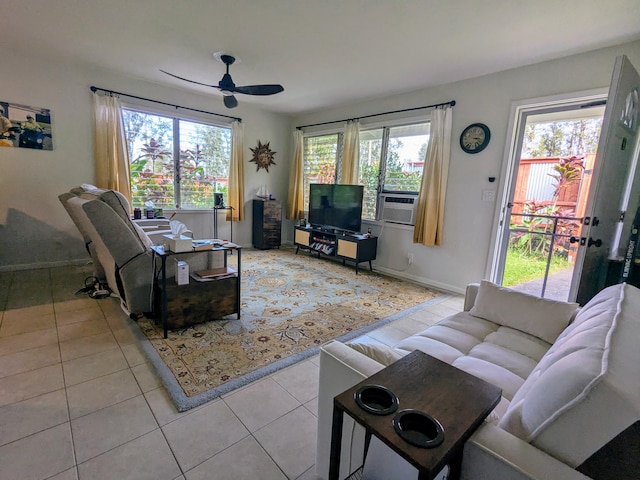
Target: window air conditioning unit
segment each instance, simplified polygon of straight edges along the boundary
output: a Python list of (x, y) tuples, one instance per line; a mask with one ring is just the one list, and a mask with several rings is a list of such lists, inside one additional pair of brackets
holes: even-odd
[(380, 194), (379, 199), (379, 210), (381, 214), (380, 220), (394, 223), (410, 225), (415, 225), (415, 219), (418, 195), (407, 195), (386, 193), (388, 194)]

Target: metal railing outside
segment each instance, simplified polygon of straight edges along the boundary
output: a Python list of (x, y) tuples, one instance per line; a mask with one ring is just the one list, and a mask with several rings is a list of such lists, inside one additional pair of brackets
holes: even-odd
[[(548, 280), (551, 262), (554, 252), (554, 246), (557, 244), (558, 240), (565, 239), (571, 244), (578, 242), (579, 239), (577, 234), (582, 224), (582, 218), (565, 216), (544, 215), (528, 213), (510, 213), (510, 220), (509, 237), (511, 242), (512, 233), (520, 233), (532, 235), (540, 235), (542, 238), (549, 237), (549, 244), (544, 277), (540, 296), (544, 298)], [(525, 217), (528, 219), (546, 219), (551, 221), (549, 223), (539, 225), (540, 230), (533, 228), (529, 228), (521, 227)], [(572, 227), (569, 233), (563, 233), (558, 231), (560, 222), (567, 222), (567, 225), (561, 225), (562, 229), (568, 226)], [(515, 224), (513, 221), (514, 217), (522, 217), (522, 222)]]

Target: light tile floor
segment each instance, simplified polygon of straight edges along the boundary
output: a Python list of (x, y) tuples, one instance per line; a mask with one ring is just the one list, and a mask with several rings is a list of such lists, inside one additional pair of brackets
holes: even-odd
[[(0, 479), (5, 480), (116, 480), (294, 479), (303, 480), (316, 479), (314, 467), (315, 457), (318, 378), (318, 357), (312, 357), (187, 412), (178, 413), (138, 346), (129, 326), (130, 321), (113, 298), (95, 300), (75, 293), (90, 273), (87, 266), (44, 269), (0, 273)], [(462, 297), (455, 296), (365, 335), (358, 340), (390, 344), (425, 327), (462, 308)]]

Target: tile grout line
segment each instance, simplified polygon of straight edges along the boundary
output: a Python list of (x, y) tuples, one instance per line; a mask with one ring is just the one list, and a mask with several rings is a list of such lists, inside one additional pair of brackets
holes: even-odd
[[(74, 437), (74, 431), (71, 419), (71, 415), (69, 403), (68, 391), (66, 385), (66, 381), (62, 358), (62, 353), (60, 345), (60, 340), (58, 328), (58, 314), (55, 307), (55, 303), (53, 300), (53, 292), (52, 294), (52, 306), (54, 315), (54, 319), (56, 327), (56, 337), (58, 340), (58, 352), (60, 360), (60, 366), (67, 410), (67, 416), (69, 427), (71, 445), (73, 468), (78, 476), (77, 463), (77, 455)], [(49, 277), (49, 285), (51, 289), (51, 269), (48, 269)], [(58, 474), (63, 472), (57, 472)]]
[[(164, 431), (160, 422), (149, 401), (138, 379), (135, 375), (131, 366), (120, 343), (116, 337), (116, 342), (127, 363), (130, 372), (140, 389), (141, 393), (146, 405), (154, 419), (162, 436), (169, 450), (180, 473), (176, 478), (186, 475)], [(102, 304), (99, 304), (100, 309), (105, 317), (105, 321), (108, 314), (102, 307)], [(115, 337), (111, 323), (108, 320), (107, 323), (112, 334)], [(138, 343), (134, 336), (134, 345), (138, 346)], [(153, 432), (149, 432), (143, 435), (147, 435)], [(128, 328), (128, 324), (124, 326)], [(156, 376), (155, 372), (152, 373)], [(124, 444), (128, 443), (132, 440)]]
[[(222, 397), (218, 397), (246, 430), (247, 430), (248, 434), (238, 441), (200, 463), (199, 465), (213, 458), (224, 451), (249, 437), (251, 437), (265, 454), (274, 464), (281, 473), (288, 479), (288, 477), (276, 460), (269, 454), (254, 434), (236, 413), (228, 403)], [(277, 418), (256, 430), (258, 431), (283, 417), (300, 406), (299, 406)], [(188, 471), (190, 471), (197, 467), (195, 466)], [(296, 400), (295, 397), (291, 396)]]
[[(128, 440), (126, 442), (116, 445), (101, 453), (83, 461), (80, 465), (84, 464), (141, 438), (146, 435), (153, 434), (159, 429), (174, 459), (175, 464), (180, 474), (175, 475), (176, 479), (187, 477), (187, 473), (198, 467), (204, 463), (212, 459), (221, 453), (227, 451), (242, 441), (247, 440), (251, 436), (251, 441), (255, 442), (261, 450), (266, 456), (273, 463), (284, 478), (290, 479), (297, 478), (295, 479), (305, 478), (313, 473), (314, 465), (312, 464), (298, 476), (294, 477), (289, 477), (275, 459), (256, 438), (255, 433), (265, 428), (301, 407), (302, 407), (301, 414), (309, 415), (313, 421), (317, 421), (317, 417), (306, 404), (318, 398), (317, 396), (305, 402), (301, 401), (291, 392), (285, 387), (286, 382), (284, 377), (280, 380), (284, 383), (280, 383), (277, 379), (274, 373), (265, 378), (258, 381), (266, 381), (266, 378), (270, 378), (277, 385), (290, 395), (294, 399), (297, 406), (265, 424), (254, 432), (250, 431), (245, 424), (233, 410), (226, 399), (232, 395), (246, 388), (251, 388), (251, 383), (239, 389), (219, 397), (218, 397), (247, 431), (248, 433), (237, 441), (204, 460), (185, 471), (178, 461), (175, 453), (164, 431), (164, 427), (187, 416), (200, 411), (200, 406), (175, 418), (167, 415), (167, 419), (172, 418), (163, 425), (160, 425), (163, 411), (161, 408), (157, 413), (152, 409), (153, 398), (147, 396), (148, 393), (157, 390), (161, 390), (165, 387), (161, 385), (151, 389), (145, 393), (143, 387), (147, 379), (146, 372), (139, 378), (135, 376), (134, 369), (139, 365), (131, 365), (138, 359), (127, 346), (132, 345), (139, 349), (139, 345), (135, 337), (131, 343), (126, 343), (132, 340), (123, 335), (117, 336), (115, 332), (123, 328), (129, 327), (127, 321), (121, 314), (114, 304), (108, 304), (101, 302), (97, 302), (104, 319), (109, 326), (108, 330), (115, 339), (116, 345), (111, 349), (89, 354), (74, 358), (68, 361), (73, 361), (87, 357), (92, 355), (106, 352), (118, 348), (119, 352), (124, 356), (126, 364), (122, 369), (95, 377), (76, 384), (77, 385), (103, 377), (114, 373), (123, 372), (128, 369), (133, 377), (150, 412), (153, 416), (156, 426), (149, 425), (152, 430)], [(57, 346), (62, 377), (67, 410), (67, 421), (28, 435), (16, 441), (59, 426), (68, 423), (71, 437), (73, 456), (73, 466), (65, 468), (66, 469), (47, 478), (53, 478), (65, 471), (71, 471), (72, 468), (76, 473), (76, 479), (83, 480), (80, 476), (77, 460), (73, 426), (71, 416), (68, 389), (74, 386), (66, 386), (66, 374), (62, 357), (62, 351), (60, 337), (58, 315), (62, 316), (66, 314), (67, 310), (59, 312), (53, 300), (54, 294), (51, 293), (56, 331)], [(49, 278), (49, 291), (53, 292), (53, 282), (54, 272), (51, 268), (47, 270)], [(108, 406), (100, 408), (92, 413), (114, 406), (137, 397), (137, 395)], [(319, 366), (310, 359), (305, 359), (298, 363), (309, 362), (317, 367)], [(126, 347), (132, 359), (131, 363), (125, 352), (124, 347)], [(46, 392), (31, 398), (36, 398), (40, 396), (52, 393), (53, 392)], [(282, 374), (286, 372), (285, 369), (277, 373)], [(9, 298), (8, 294), (5, 303), (8, 304)], [(2, 324), (2, 318), (0, 315), (0, 327)], [(90, 414), (86, 414), (77, 418), (82, 418)], [(152, 368), (153, 375), (157, 378), (157, 376)], [(16, 276), (12, 276), (13, 280), (17, 280)], [(87, 338), (94, 335), (90, 335), (87, 337), (78, 337), (81, 338)], [(64, 310), (62, 305), (57, 307)], [(168, 462), (169, 455), (165, 454)], [(60, 302), (65, 302), (65, 299), (61, 299)], [(53, 341), (49, 344), (53, 347)], [(312, 474), (310, 478), (316, 478)], [(0, 312), (3, 316), (4, 312)]]
[[(95, 380), (97, 378), (102, 378), (111, 374), (129, 370), (140, 390), (140, 394), (101, 408), (73, 419), (74, 421), (80, 418), (83, 418), (87, 416), (122, 403), (132, 400), (138, 396), (142, 396), (156, 422), (157, 428), (128, 440), (122, 444), (116, 445), (99, 454), (89, 458), (78, 464), (76, 459), (76, 465), (75, 465), (79, 480), (80, 480), (80, 474), (78, 470), (78, 466), (108, 453), (157, 430), (161, 430), (158, 422), (152, 410), (136, 377), (128, 361), (120, 343), (116, 340), (117, 348), (121, 353), (125, 359), (128, 366), (115, 372), (111, 372), (107, 374), (88, 380), (89, 381)], [(111, 324), (106, 320), (107, 312), (106, 313), (99, 303), (99, 308), (109, 328), (109, 332), (115, 337)], [(91, 355), (87, 355), (77, 358), (82, 358)], [(75, 450), (75, 441), (74, 443), (74, 452)]]

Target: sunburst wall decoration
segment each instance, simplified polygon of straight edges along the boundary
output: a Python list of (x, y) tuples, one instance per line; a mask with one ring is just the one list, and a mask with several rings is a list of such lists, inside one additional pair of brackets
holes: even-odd
[(256, 163), (258, 172), (263, 167), (268, 173), (269, 169), (269, 166), (276, 164), (273, 159), (276, 152), (270, 150), (270, 142), (263, 144), (259, 140), (257, 148), (249, 148), (253, 154), (253, 158), (249, 161)]

